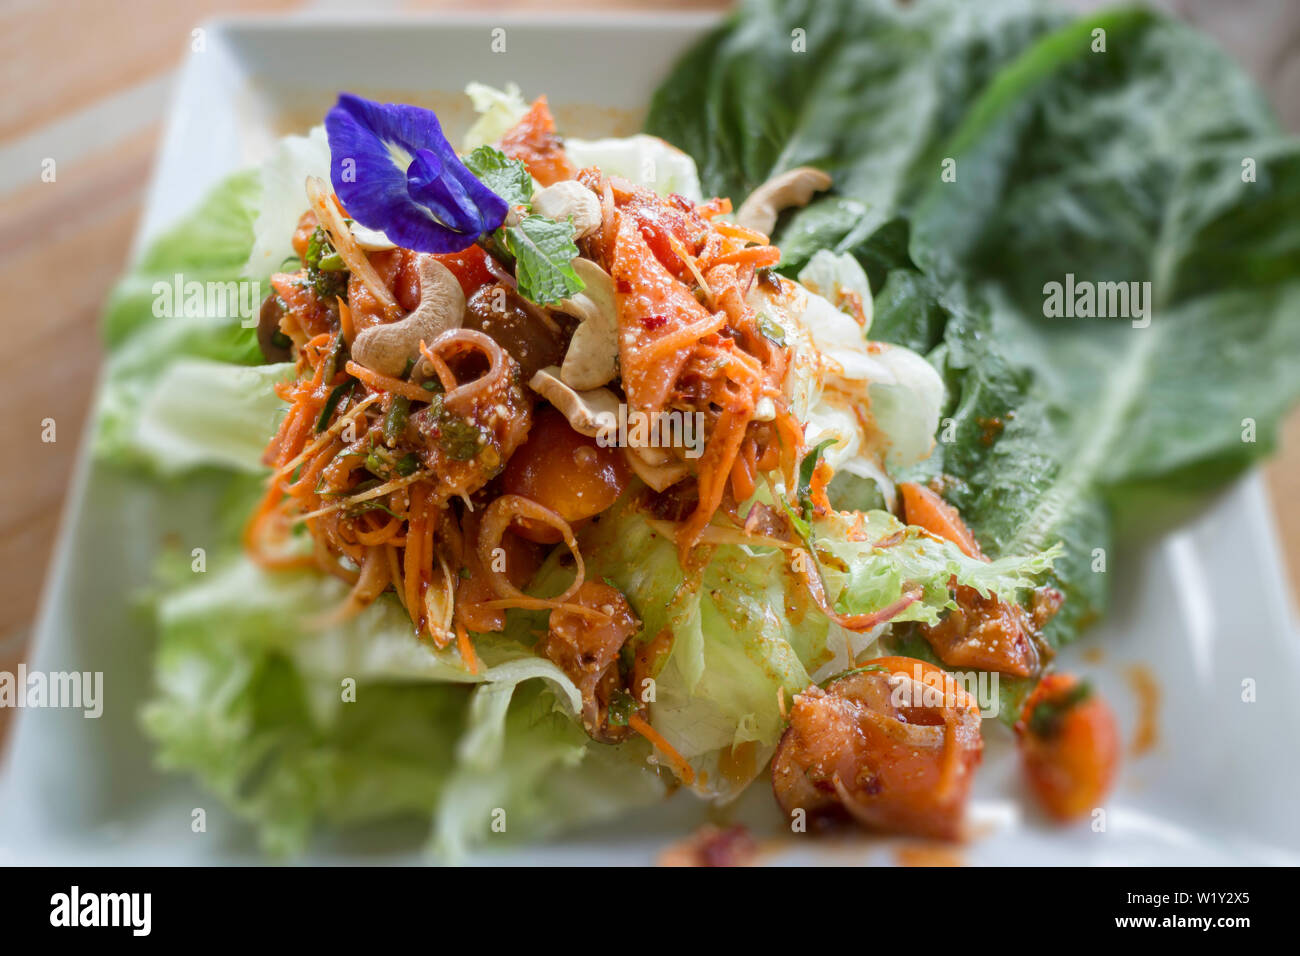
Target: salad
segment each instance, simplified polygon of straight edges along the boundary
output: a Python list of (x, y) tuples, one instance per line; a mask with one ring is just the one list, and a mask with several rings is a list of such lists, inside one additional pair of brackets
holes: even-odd
[[(1101, 806), (1118, 770), (1116, 720), (1088, 682), (1054, 668), (1056, 650), (1102, 610), (1112, 516), (1156, 515), (1221, 482), (1262, 450), (1234, 439), (1244, 417), (1262, 424), (1264, 446), (1294, 391), (1295, 334), (1280, 317), (1296, 299), (1296, 249), (1282, 238), (1226, 247), (1220, 240), (1300, 181), (1294, 144), (1243, 139), (1272, 129), (1248, 86), (1220, 62), (1193, 83), (1151, 65), (1202, 42), (1144, 11), (1070, 22), (1033, 4), (1006, 2), (977, 25), (950, 5), (752, 3), (685, 57), (652, 103), (645, 135), (593, 141), (561, 136), (544, 97), (470, 83), (477, 121), (453, 142), (433, 111), (341, 93), (319, 128), (283, 139), (265, 165), (230, 179), (142, 263), (140, 283), (182, 261), (190, 274), (258, 285), (258, 309), (151, 323), (128, 282), (108, 315), (114, 350), (97, 450), (158, 482), (201, 485), (212, 558), (165, 556), (148, 602), (158, 635), (156, 689), (141, 718), (164, 766), (193, 774), (256, 827), (268, 852), (297, 852), (320, 829), (413, 815), (429, 818), (435, 850), (454, 860), (499, 832), (523, 839), (683, 798), (728, 804), (753, 785), (773, 788), (773, 819), (796, 834), (848, 826), (952, 841), (964, 836), (964, 808), (990, 722), (1013, 726), (1031, 793), (1063, 822)], [(1125, 276), (1136, 261), (1158, 268), (1154, 326), (1084, 316), (1056, 324), (1041, 303), (1048, 278)], [(1170, 125), (1135, 153), (1078, 126), (1053, 129), (1051, 105), (1090, 103), (1074, 117), (1116, 119), (1096, 102), (1141, 94)], [(786, 56), (794, 29), (815, 45), (841, 32), (873, 54), (868, 90), (861, 55)], [(1222, 163), (1248, 147), (1280, 194), (1241, 195)], [(1182, 129), (1167, 84), (1192, 99), (1221, 88), (1226, 114)], [(1202, 353), (1218, 407), (1199, 388), (1173, 412), (1143, 397), (1172, 391)], [(1214, 278), (1212, 249), (1252, 260), (1255, 289)], [(1114, 58), (1085, 61), (1095, 29), (1107, 30)], [(1228, 345), (1223, 310), (1257, 341)], [(904, 110), (886, 94), (907, 88), (925, 108)]]

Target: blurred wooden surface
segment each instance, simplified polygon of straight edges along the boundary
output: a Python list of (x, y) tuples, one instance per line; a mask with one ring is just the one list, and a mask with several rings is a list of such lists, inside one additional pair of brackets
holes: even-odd
[[(6, 347), (0, 354), (0, 446), (8, 449), (9, 463), (0, 475), (0, 670), (11, 670), (21, 655), (40, 593), (101, 356), (96, 322), (106, 293), (123, 268), (147, 184), (170, 83), (195, 24), (214, 13), (301, 8), (300, 0), (136, 0), (132, 2), (7, 0), (0, 9), (0, 66), (4, 79), (0, 113), (0, 282), (9, 302), (0, 319)], [(1272, 91), (1287, 122), (1300, 126), (1300, 81), (1296, 5), (1289, 0), (1258, 0), (1228, 5), (1196, 0), (1166, 0), (1219, 36)], [(1294, 590), (1300, 591), (1300, 417), (1291, 417), (1280, 456), (1267, 469)], [(720, 7), (726, 3), (625, 3), (598, 0), (563, 5), (571, 8)], [(467, 9), (466, 3), (393, 2), (367, 5), (367, 9)], [(554, 5), (535, 0), (523, 3), (485, 3), (475, 9), (537, 11)], [(1277, 28), (1241, 30), (1244, 7), (1255, 9)], [(57, 160), (57, 181), (42, 183), (40, 163), (45, 156)], [(41, 441), (42, 420), (56, 420), (57, 442)], [(342, 5), (328, 2), (309, 6), (328, 9)]]

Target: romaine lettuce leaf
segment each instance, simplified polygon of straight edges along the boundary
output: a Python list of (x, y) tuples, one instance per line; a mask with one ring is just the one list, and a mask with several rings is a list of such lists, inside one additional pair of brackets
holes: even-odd
[[(1020, 0), (929, 0), (908, 5), (842, 0), (751, 0), (680, 62), (653, 102), (646, 128), (694, 154), (706, 189), (737, 201), (776, 171), (809, 163), (832, 173), (834, 190), (778, 224), (785, 271), (800, 268), (819, 248), (851, 253), (861, 262), (876, 292), (872, 336), (920, 350), (942, 374), (949, 393), (934, 454), (909, 474), (918, 480), (938, 476), (989, 554), (1021, 554), (1059, 540), (1067, 546), (1054, 572), (1068, 599), (1046, 632), (1052, 642), (1068, 641), (1105, 610), (1115, 527), (1130, 533), (1163, 528), (1274, 447), (1280, 418), (1300, 393), (1300, 270), (1300, 145), (1284, 136), (1252, 82), (1216, 46), (1187, 27), (1145, 9), (1112, 10), (1074, 21), (1051, 4)], [(1069, 276), (1091, 283), (1150, 283), (1146, 314), (1109, 318), (1048, 316), (1047, 288)]]

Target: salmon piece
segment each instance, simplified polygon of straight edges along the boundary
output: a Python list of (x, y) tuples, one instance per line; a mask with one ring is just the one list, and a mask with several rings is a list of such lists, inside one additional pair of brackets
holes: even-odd
[(576, 177), (577, 169), (565, 152), (545, 96), (540, 96), (532, 105), (529, 111), (500, 139), (499, 148), (508, 157), (522, 161), (534, 178), (544, 186)]

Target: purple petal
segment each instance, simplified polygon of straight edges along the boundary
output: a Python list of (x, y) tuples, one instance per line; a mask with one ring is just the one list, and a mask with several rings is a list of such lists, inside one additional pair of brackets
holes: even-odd
[(482, 231), (484, 217), (460, 183), (446, 173), (445, 166), (431, 150), (420, 150), (408, 168), (407, 179), (408, 192), (415, 201), (429, 209), (440, 221), (460, 223), (466, 230), (475, 227), (475, 234)]
[(499, 227), (508, 209), (506, 202), (481, 183), (456, 156), (432, 111), (400, 104), (379, 104), (344, 92), (326, 117), (325, 124), (331, 150), (331, 181), (348, 214), (364, 226), (381, 231), (400, 246), (422, 252), (443, 253), (460, 251), (475, 243), (480, 233)]

